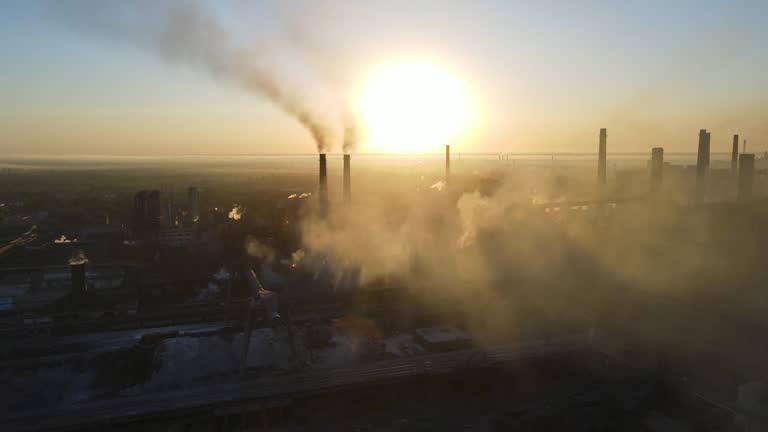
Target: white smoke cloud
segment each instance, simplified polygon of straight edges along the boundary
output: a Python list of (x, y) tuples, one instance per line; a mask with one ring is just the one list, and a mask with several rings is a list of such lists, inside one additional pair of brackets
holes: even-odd
[[(499, 174), (494, 181), (473, 183), (469, 192), (461, 193), (462, 184), (458, 178), (452, 194), (413, 191), (399, 183), (375, 182), (360, 199), (348, 206), (334, 207), (325, 223), (309, 218), (302, 222), (302, 234), (306, 252), (303, 267), (330, 268), (338, 274), (358, 269), (363, 288), (385, 283), (406, 287), (408, 292), (437, 307), (446, 302), (459, 305), (473, 329), (491, 336), (514, 326), (515, 316), (510, 311), (518, 293), (526, 301), (536, 301), (564, 315), (570, 314), (573, 298), (580, 299), (580, 307), (590, 307), (592, 301), (599, 303), (602, 289), (624, 284), (650, 289), (694, 289), (689, 276), (698, 272), (717, 273), (723, 271), (723, 255), (715, 250), (708, 256), (691, 246), (702, 242), (686, 220), (682, 222), (673, 209), (669, 212), (657, 211), (651, 219), (648, 208), (642, 204), (602, 205), (569, 204), (588, 200), (594, 191), (585, 192), (580, 177), (563, 179), (559, 174), (541, 171), (537, 175)], [(672, 232), (688, 241), (674, 241), (664, 232)]]
[(260, 258), (269, 261), (273, 260), (276, 256), (276, 253), (274, 249), (268, 245), (262, 243), (256, 238), (252, 236), (247, 236), (245, 240), (245, 245), (246, 253), (251, 256)]

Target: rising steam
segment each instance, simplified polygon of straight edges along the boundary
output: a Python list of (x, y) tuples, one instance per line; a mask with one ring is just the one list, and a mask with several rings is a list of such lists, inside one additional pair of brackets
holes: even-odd
[[(321, 109), (314, 107), (305, 96), (309, 90), (295, 79), (290, 78), (291, 73), (266, 59), (271, 40), (259, 43), (238, 41), (237, 36), (218, 20), (212, 4), (194, 1), (170, 2), (139, 0), (127, 2), (106, 2), (94, 0), (76, 0), (67, 2), (51, 2), (49, 6), (56, 16), (63, 19), (78, 30), (132, 44), (156, 54), (169, 61), (203, 68), (214, 78), (234, 83), (248, 90), (265, 96), (276, 106), (299, 122), (311, 135), (320, 153), (330, 151), (331, 143), (345, 132), (339, 130), (350, 126), (339, 126), (343, 122), (327, 120), (324, 116), (328, 109), (340, 108), (325, 106)], [(344, 138), (344, 150), (354, 147), (354, 142)]]
[(79, 250), (76, 250), (68, 261), (69, 265), (78, 265), (87, 264), (89, 261), (82, 250), (78, 249)]
[(242, 217), (243, 212), (239, 205), (235, 204), (231, 210), (229, 211), (228, 216), (229, 219), (237, 221), (241, 219)]

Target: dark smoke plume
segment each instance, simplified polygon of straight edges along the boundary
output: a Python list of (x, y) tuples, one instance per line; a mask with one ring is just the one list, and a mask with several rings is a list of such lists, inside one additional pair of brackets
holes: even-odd
[(264, 95), (285, 113), (289, 114), (311, 133), (319, 152), (328, 152), (334, 128), (309, 106), (297, 84), (286, 78), (287, 73), (282, 73), (265, 61), (266, 44), (243, 46), (237, 43), (233, 34), (217, 20), (214, 11), (193, 0), (173, 2), (162, 1), (134, 0), (127, 2), (108, 2), (93, 0), (75, 0), (66, 2), (49, 2), (49, 8), (56, 19), (63, 19), (77, 30), (110, 38), (135, 45), (159, 55), (166, 60), (204, 68), (215, 78), (230, 81), (250, 91)]

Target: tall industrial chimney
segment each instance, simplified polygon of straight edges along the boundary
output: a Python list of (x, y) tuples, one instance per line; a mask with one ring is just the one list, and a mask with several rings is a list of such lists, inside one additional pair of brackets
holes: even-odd
[(351, 158), (349, 154), (343, 154), (343, 186), (344, 202), (351, 202), (351, 175), (350, 160)]
[(696, 196), (696, 202), (703, 202), (707, 187), (706, 185), (710, 159), (710, 133), (705, 130), (707, 129), (700, 129), (697, 157)]
[(598, 183), (602, 185), (606, 183), (606, 174), (607, 152), (607, 128), (601, 128), (600, 131), (599, 141), (598, 164)]
[(652, 148), (651, 163), (651, 193), (654, 194), (657, 192), (661, 185), (663, 173), (663, 159), (664, 149), (660, 147), (655, 147), (657, 148)]
[(446, 186), (448, 185), (450, 176), (450, 145), (446, 145), (445, 148), (445, 182)]
[(328, 203), (327, 188), (327, 171), (326, 154), (322, 153), (319, 156), (319, 209), (321, 217), (325, 217), (327, 214)]
[(739, 135), (734, 133), (733, 138), (732, 146), (731, 165), (731, 169), (732, 175), (736, 176), (738, 169), (739, 145)]
[(739, 201), (746, 201), (750, 200), (752, 196), (753, 182), (754, 161), (755, 159), (754, 154), (745, 154), (740, 154), (738, 165), (739, 165), (738, 188), (737, 197)]

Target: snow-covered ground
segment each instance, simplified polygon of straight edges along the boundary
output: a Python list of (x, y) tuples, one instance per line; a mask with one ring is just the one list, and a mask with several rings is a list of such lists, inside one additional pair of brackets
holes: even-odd
[[(243, 333), (230, 338), (220, 336), (171, 338), (163, 341), (156, 350), (154, 363), (157, 368), (150, 380), (124, 391), (123, 394), (169, 390), (202, 383), (225, 382), (235, 379), (237, 373), (239, 372), (243, 349)], [(285, 353), (290, 353), (290, 347), (269, 328), (253, 329), (248, 349), (247, 364), (248, 369), (279, 367), (289, 358)]]
[(352, 335), (335, 332), (330, 340), (332, 346), (318, 350), (312, 355), (312, 365), (319, 368), (328, 367), (333, 368), (347, 366), (362, 363), (370, 359), (393, 357), (407, 357), (421, 354), (425, 352), (424, 348), (416, 342), (413, 334), (402, 333), (375, 340), (362, 339)]
[[(115, 351), (108, 354), (125, 361), (123, 365), (112, 367), (110, 363), (101, 368), (100, 379), (95, 379), (95, 373), (76, 362), (69, 366), (42, 368), (32, 371), (2, 371), (0, 375), (4, 385), (0, 387), (0, 401), (4, 406), (21, 408), (27, 404), (52, 407), (106, 396), (117, 390), (122, 396), (165, 391), (201, 385), (238, 381), (244, 348), (243, 333), (233, 335), (195, 336), (188, 335), (164, 339), (153, 352), (147, 352), (145, 367), (124, 357), (128, 353)], [(311, 350), (305, 349), (303, 332), (298, 330), (293, 348), (287, 335), (268, 328), (253, 329), (249, 345), (246, 364), (248, 370), (260, 370), (264, 372), (310, 368), (315, 369), (348, 367), (372, 361), (421, 355), (428, 350), (418, 342), (418, 333), (402, 333), (384, 336), (373, 323), (355, 320), (332, 327), (328, 346)], [(132, 385), (128, 377), (121, 375), (127, 388), (115, 388), (114, 373), (135, 372), (137, 381), (152, 373), (147, 381)], [(134, 335), (128, 334), (127, 338), (132, 340)]]
[(6, 411), (13, 412), (19, 409), (26, 409), (55, 406), (73, 403), (89, 399), (91, 391), (89, 390), (94, 374), (89, 371), (80, 371), (73, 367), (63, 366), (40, 368), (35, 370), (22, 372), (6, 370), (0, 374), (0, 412)]
[(405, 357), (422, 354), (426, 351), (422, 346), (415, 342), (414, 335), (410, 334), (399, 334), (383, 339), (385, 346), (385, 351), (399, 357)]

